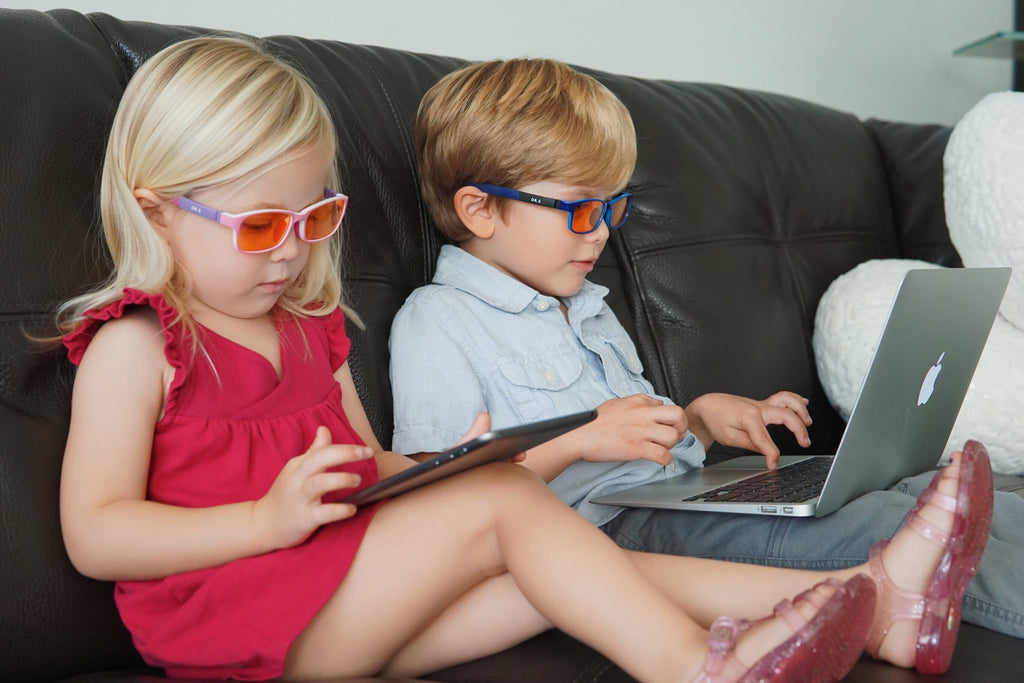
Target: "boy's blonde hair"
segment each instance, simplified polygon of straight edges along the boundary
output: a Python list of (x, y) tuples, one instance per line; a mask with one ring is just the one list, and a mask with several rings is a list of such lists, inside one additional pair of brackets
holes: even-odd
[[(143, 187), (167, 200), (228, 183), (306, 149), (328, 150), (334, 160), (337, 147), (335, 130), (327, 108), (312, 86), (297, 70), (245, 40), (209, 36), (176, 43), (147, 60), (129, 82), (115, 116), (106, 150), (101, 183), (100, 208), (105, 239), (115, 268), (101, 288), (66, 302), (58, 312), (58, 325), (64, 333), (79, 325), (87, 311), (120, 299), (125, 286), (163, 295), (190, 332), (194, 332), (187, 303), (191, 287), (189, 274), (177, 264), (170, 249), (151, 226), (133, 193)], [(325, 315), (341, 304), (341, 283), (337, 265), (340, 239), (311, 244), (309, 259), (300, 279), (282, 295), (278, 306), (293, 314)], [(340, 190), (337, 170), (333, 162), (327, 179), (331, 189)]]
[[(539, 181), (554, 181), (618, 191), (624, 188), (635, 167), (636, 141), (632, 119), (622, 102), (597, 80), (551, 59), (517, 59), (480, 62), (447, 75), (423, 96), (416, 119), (416, 148), (423, 194), (427, 207), (441, 231), (455, 243), (472, 236), (457, 217), (453, 204), (455, 192), (466, 184), (477, 182), (516, 188)], [(490, 197), (501, 212), (507, 200)]]

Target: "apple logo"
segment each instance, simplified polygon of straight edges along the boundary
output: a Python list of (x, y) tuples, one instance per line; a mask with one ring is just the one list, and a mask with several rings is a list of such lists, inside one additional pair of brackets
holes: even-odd
[(920, 406), (928, 402), (934, 391), (934, 385), (937, 378), (942, 369), (941, 362), (946, 352), (943, 352), (940, 356), (935, 365), (930, 367), (924, 378), (920, 388), (917, 405)]

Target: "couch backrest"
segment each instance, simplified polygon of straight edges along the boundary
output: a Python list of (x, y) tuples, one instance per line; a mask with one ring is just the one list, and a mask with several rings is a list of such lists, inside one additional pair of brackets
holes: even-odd
[[(629, 225), (614, 234), (593, 278), (612, 289), (611, 303), (637, 341), (647, 372), (658, 390), (682, 403), (713, 389), (760, 397), (786, 387), (810, 396), (816, 420), (811, 436), (820, 450), (835, 446), (842, 425), (817, 383), (810, 343), (816, 301), (833, 278), (868, 258), (907, 256), (957, 264), (942, 218), (941, 159), (947, 128), (859, 121), (853, 116), (791, 98), (706, 84), (686, 84), (591, 72), (621, 97), (634, 116), (639, 140), (639, 164), (629, 189), (639, 196)], [(0, 10), (0, 409), (0, 680), (50, 680), (78, 672), (122, 666), (137, 660), (112, 605), (111, 586), (79, 577), (64, 555), (58, 520), (59, 471), (67, 425), (72, 372), (61, 351), (34, 349), (23, 333), (46, 333), (55, 304), (103, 279), (107, 266), (96, 218), (96, 189), (107, 130), (127, 80), (142, 61), (171, 42), (206, 32), (200, 29), (120, 21), (106, 15)], [(343, 158), (344, 189), (353, 199), (344, 228), (347, 242), (345, 280), (351, 302), (368, 324), (364, 332), (353, 331), (352, 368), (374, 429), (384, 444), (390, 443), (391, 419), (386, 339), (394, 313), (411, 290), (429, 280), (440, 242), (418, 194), (411, 125), (422, 92), (464, 60), (296, 37), (277, 37), (267, 43), (299, 66), (323, 93), (337, 122)]]

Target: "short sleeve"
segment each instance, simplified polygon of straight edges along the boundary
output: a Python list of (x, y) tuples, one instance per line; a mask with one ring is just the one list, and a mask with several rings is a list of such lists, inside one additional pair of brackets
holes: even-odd
[(131, 308), (150, 307), (157, 313), (164, 337), (164, 356), (175, 372), (167, 392), (164, 407), (164, 416), (173, 412), (192, 357), (189, 348), (189, 338), (180, 323), (177, 311), (168, 304), (162, 294), (145, 292), (132, 288), (125, 288), (122, 292), (122, 298), (99, 308), (88, 311), (80, 325), (61, 340), (68, 351), (69, 360), (76, 365), (80, 364), (86, 350), (101, 326), (109, 321), (123, 317)]
[(176, 325), (178, 312), (168, 305), (162, 294), (151, 294), (127, 287), (122, 293), (122, 298), (96, 309), (86, 312), (83, 320), (78, 327), (64, 337), (62, 342), (68, 352), (69, 359), (76, 365), (80, 363), (86, 350), (101, 326), (108, 321), (123, 317), (127, 311), (136, 306), (148, 306), (156, 312), (163, 328), (165, 339), (165, 351), (171, 364), (177, 369), (183, 368), (186, 359), (182, 358), (178, 336), (180, 332), (180, 326)]
[(329, 346), (331, 371), (335, 372), (342, 367), (347, 360), (351, 347), (351, 341), (345, 331), (345, 319), (343, 311), (339, 308), (326, 317), (325, 324), (327, 329)]

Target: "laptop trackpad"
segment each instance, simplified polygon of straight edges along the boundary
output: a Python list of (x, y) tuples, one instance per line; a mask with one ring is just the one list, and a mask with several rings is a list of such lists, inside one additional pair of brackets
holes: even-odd
[[(683, 499), (765, 472), (765, 461), (763, 456), (742, 456), (718, 463), (708, 467), (691, 470), (681, 475), (631, 488), (593, 499), (595, 503), (634, 505), (646, 506), (655, 503), (677, 503)], [(803, 459), (807, 456), (783, 456), (782, 462)]]
[(684, 497), (729, 484), (766, 471), (765, 462), (763, 456), (744, 456), (717, 463), (712, 466), (691, 470), (677, 477), (672, 477), (661, 482), (652, 482), (650, 486), (666, 486), (673, 489), (675, 495), (680, 495)]

